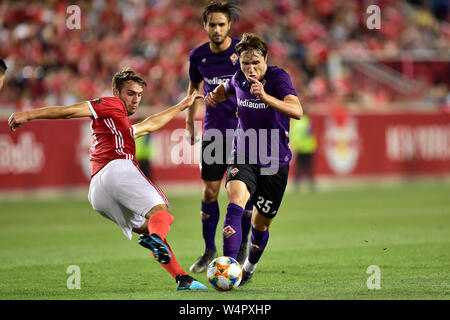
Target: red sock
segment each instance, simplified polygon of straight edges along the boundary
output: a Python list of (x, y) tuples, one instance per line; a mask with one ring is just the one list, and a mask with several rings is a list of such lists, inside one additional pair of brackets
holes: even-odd
[[(168, 273), (169, 273), (175, 280), (177, 275), (181, 274), (185, 275), (189, 274), (185, 272), (181, 267), (177, 261), (173, 252), (170, 246), (165, 239), (163, 241), (167, 246), (169, 249), (171, 256), (171, 260), (168, 264), (164, 264), (160, 263), (161, 266), (165, 268)], [(155, 254), (152, 252), (152, 256), (156, 258)]]
[(176, 276), (180, 274), (187, 275), (187, 274), (181, 267), (177, 261), (173, 252), (166, 240), (164, 240), (164, 242), (168, 247), (170, 251), (171, 255), (171, 261), (167, 264), (160, 264), (167, 270), (175, 280)]
[(160, 210), (158, 211), (157, 211), (151, 215), (148, 221), (148, 226), (149, 234), (155, 233), (160, 236), (160, 238), (164, 240), (166, 236), (169, 231), (172, 224), (174, 220), (174, 217), (168, 212), (164, 210)]
[[(155, 233), (160, 236), (163, 241), (167, 246), (171, 254), (171, 261), (167, 264), (161, 264), (171, 276), (175, 279), (178, 274), (188, 275), (181, 267), (177, 261), (173, 252), (171, 248), (167, 242), (165, 238), (170, 229), (170, 226), (173, 224), (174, 218), (170, 213), (164, 210), (159, 210), (151, 215), (148, 222), (148, 226), (149, 234)], [(156, 256), (152, 253), (154, 257)]]

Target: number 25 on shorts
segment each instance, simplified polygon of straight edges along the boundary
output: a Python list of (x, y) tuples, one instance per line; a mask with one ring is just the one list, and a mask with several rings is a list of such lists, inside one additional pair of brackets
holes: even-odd
[(268, 200), (266, 200), (261, 196), (259, 196), (256, 205), (258, 208), (260, 210), (265, 213), (270, 213), (268, 212), (272, 209), (271, 208), (272, 201)]

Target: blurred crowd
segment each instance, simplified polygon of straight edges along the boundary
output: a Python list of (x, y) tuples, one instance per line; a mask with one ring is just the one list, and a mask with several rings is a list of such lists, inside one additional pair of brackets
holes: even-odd
[[(438, 107), (449, 105), (450, 20), (448, 0), (302, 0), (234, 0), (242, 8), (240, 20), (232, 26), (231, 36), (239, 38), (243, 32), (254, 32), (264, 37), (269, 45), (269, 65), (278, 65), (288, 70), (303, 104), (327, 106), (339, 104), (361, 108), (376, 108), (400, 102), (406, 95), (415, 100)], [(66, 105), (88, 99), (111, 94), (111, 79), (114, 73), (130, 65), (147, 80), (148, 88), (140, 104), (149, 106), (162, 107), (174, 104), (186, 94), (188, 83), (188, 57), (190, 50), (208, 40), (201, 21), (201, 12), (208, 1), (180, 0), (109, 0), (75, 1), (81, 10), (81, 28), (70, 30), (66, 23), (71, 14), (66, 11), (73, 2), (61, 0), (33, 1), (7, 1), (0, 1), (0, 57), (6, 60), (8, 70), (4, 89), (0, 94), (0, 110), (20, 110), (47, 105)], [(364, 74), (353, 68), (352, 60), (376, 59), (376, 68), (379, 64), (409, 77), (414, 89), (403, 93), (392, 90), (389, 83), (381, 84), (368, 73)], [(375, 3), (380, 9), (380, 29), (369, 29), (367, 23), (370, 14), (365, 9)]]

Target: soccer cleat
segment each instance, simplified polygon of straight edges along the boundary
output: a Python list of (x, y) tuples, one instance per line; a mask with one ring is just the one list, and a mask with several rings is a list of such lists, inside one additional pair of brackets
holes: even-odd
[(200, 256), (196, 262), (191, 266), (189, 270), (192, 272), (196, 273), (200, 273), (205, 272), (208, 265), (213, 259), (217, 257), (217, 251), (215, 250), (205, 249), (205, 251), (202, 256)]
[(241, 245), (236, 259), (241, 266), (243, 266), (244, 263), (246, 258), (247, 258), (247, 243), (241, 243)]
[(150, 235), (146, 234), (141, 234), (139, 238), (139, 244), (144, 247), (147, 248), (153, 252), (158, 262), (163, 264), (167, 264), (170, 262), (171, 258), (170, 250), (157, 234), (154, 233)]
[(198, 281), (192, 277), (188, 275), (183, 275), (181, 274), (176, 276), (176, 281), (178, 285), (177, 290), (207, 290), (208, 288), (207, 286)]
[(254, 274), (249, 272), (244, 269), (242, 271), (242, 279), (240, 284), (238, 285), (240, 286), (244, 286), (249, 282), (253, 275)]

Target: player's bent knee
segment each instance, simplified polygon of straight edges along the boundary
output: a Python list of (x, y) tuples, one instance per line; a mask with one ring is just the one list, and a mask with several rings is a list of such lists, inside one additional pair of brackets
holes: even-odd
[(203, 192), (203, 202), (207, 203), (211, 203), (216, 201), (218, 197), (219, 190), (209, 187), (206, 187)]
[(211, 203), (216, 201), (218, 197), (219, 191), (220, 191), (221, 181), (204, 181), (203, 196), (203, 197), (202, 201), (206, 203)]
[(229, 193), (228, 196), (229, 203), (233, 203), (238, 205), (242, 207), (243, 208), (245, 208), (246, 202), (247, 204), (248, 199), (245, 195), (237, 193)]
[(270, 224), (262, 223), (252, 223), (252, 227), (257, 230), (260, 231), (265, 231), (269, 229)]
[(268, 230), (273, 219), (270, 219), (263, 216), (258, 212), (252, 216), (252, 227), (257, 230), (260, 231), (264, 231)]
[(144, 224), (139, 228), (133, 228), (132, 231), (138, 234), (148, 233), (148, 220), (146, 220)]
[(168, 211), (168, 209), (167, 205), (163, 204), (159, 204), (155, 206), (145, 215), (146, 219), (149, 219), (152, 214), (156, 212), (161, 210), (166, 211)]
[(234, 203), (244, 208), (250, 196), (250, 195), (245, 184), (240, 181), (230, 181), (227, 185), (227, 194), (229, 202), (230, 203)]

